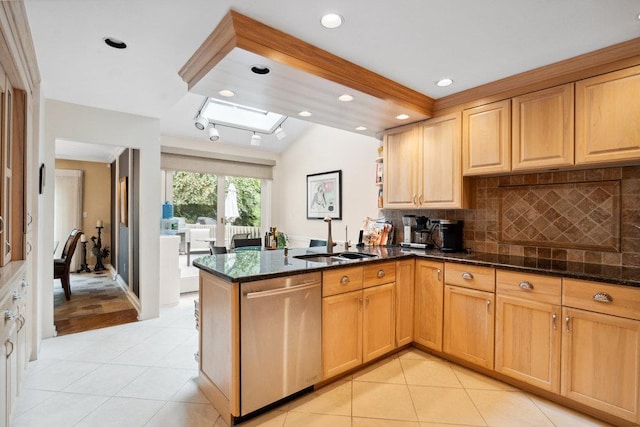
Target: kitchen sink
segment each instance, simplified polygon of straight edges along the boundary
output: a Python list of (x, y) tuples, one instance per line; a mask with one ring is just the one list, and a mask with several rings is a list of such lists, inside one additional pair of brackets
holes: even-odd
[(335, 254), (325, 253), (318, 253), (299, 255), (293, 257), (295, 258), (315, 262), (323, 262), (340, 261), (351, 260), (366, 259), (376, 257), (376, 255), (358, 252), (344, 252)]

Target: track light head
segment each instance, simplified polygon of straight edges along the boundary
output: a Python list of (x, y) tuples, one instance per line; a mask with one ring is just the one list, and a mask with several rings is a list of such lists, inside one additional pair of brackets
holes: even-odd
[(255, 131), (254, 133), (251, 137), (251, 145), (255, 146), (259, 146), (261, 143), (261, 136), (256, 134)]
[(286, 137), (286, 133), (284, 131), (280, 125), (274, 132), (279, 141), (285, 138)]
[(198, 118), (196, 119), (194, 124), (197, 129), (202, 130), (206, 129), (207, 128), (209, 124), (208, 120), (204, 117), (202, 116), (198, 116)]
[(213, 126), (209, 128), (208, 133), (210, 141), (215, 142), (219, 140), (220, 138), (220, 136), (218, 131), (215, 127), (215, 125), (211, 125)]

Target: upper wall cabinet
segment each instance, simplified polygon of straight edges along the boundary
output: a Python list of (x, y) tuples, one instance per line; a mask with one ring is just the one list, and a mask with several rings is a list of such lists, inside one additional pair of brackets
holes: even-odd
[(569, 166), (574, 165), (574, 83), (564, 85), (539, 91), (513, 98), (512, 131), (512, 170), (516, 171), (520, 170), (545, 169)]
[(421, 190), (418, 196), (418, 204), (423, 208), (463, 208), (463, 185), (461, 163), (461, 113), (454, 113), (432, 119), (425, 122), (422, 128), (422, 137), (423, 141), (422, 160), (423, 169), (421, 174), (422, 180), (419, 186)]
[(511, 170), (511, 100), (506, 100), (468, 109), (463, 111), (462, 116), (463, 175), (467, 176), (508, 172)]
[(619, 161), (640, 159), (640, 66), (633, 67), (583, 80), (576, 83), (576, 145), (575, 150), (576, 164), (586, 164), (609, 163)]
[(384, 138), (384, 151), (385, 155), (384, 168), (384, 175), (385, 181), (384, 192), (385, 208), (416, 208), (418, 193), (418, 178), (421, 147), (421, 137), (418, 127), (412, 127), (386, 134)]

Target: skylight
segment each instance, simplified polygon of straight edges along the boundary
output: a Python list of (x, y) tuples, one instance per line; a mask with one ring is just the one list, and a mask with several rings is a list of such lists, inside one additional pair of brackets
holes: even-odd
[(199, 114), (206, 118), (210, 122), (216, 125), (226, 126), (269, 134), (273, 133), (287, 117), (285, 116), (263, 110), (213, 98), (207, 98)]

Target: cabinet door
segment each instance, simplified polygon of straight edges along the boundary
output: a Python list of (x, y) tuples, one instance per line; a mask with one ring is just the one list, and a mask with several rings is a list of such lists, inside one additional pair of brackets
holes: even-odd
[(561, 334), (559, 329), (561, 312), (560, 307), (545, 303), (497, 295), (495, 349), (495, 370), (509, 376), (555, 393), (560, 393), (560, 352)]
[(8, 400), (7, 392), (9, 379), (7, 373), (6, 357), (11, 347), (8, 343), (8, 335), (4, 332), (9, 332), (0, 328), (0, 332), (2, 332), (0, 345), (0, 422), (0, 427), (5, 427), (9, 425), (9, 415), (7, 406)]
[(633, 320), (570, 308), (563, 309), (562, 364), (561, 394), (576, 401), (607, 412), (624, 419), (634, 422), (640, 421), (638, 410), (640, 403), (640, 321)]
[(416, 260), (415, 289), (415, 341), (420, 344), (437, 351), (442, 351), (443, 337), (443, 290), (444, 264), (431, 261)]
[(463, 208), (463, 200), (461, 160), (461, 113), (458, 112), (430, 120), (424, 123), (422, 129), (423, 133), (422, 166), (422, 179), (419, 186), (419, 192), (418, 203), (424, 208)]
[(604, 163), (640, 159), (640, 66), (634, 67), (576, 82), (576, 164), (585, 164)]
[(398, 347), (409, 344), (414, 340), (413, 328), (414, 322), (414, 282), (415, 260), (409, 260), (396, 262), (396, 343)]
[(445, 285), (444, 296), (444, 333), (443, 348), (444, 352), (489, 369), (493, 369), (494, 363), (494, 303), (495, 297), (492, 293), (453, 286)]
[(14, 322), (4, 343), (4, 351), (6, 356), (5, 360), (2, 360), (2, 363), (6, 363), (6, 409), (7, 425), (10, 425), (9, 421), (16, 402), (18, 390), (18, 377), (17, 350), (16, 346), (17, 342), (17, 329)]
[(323, 378), (329, 378), (360, 365), (362, 361), (362, 306), (363, 302), (362, 291), (354, 291), (323, 298), (323, 325), (322, 330)]
[(421, 134), (416, 126), (397, 132), (385, 135), (384, 142), (384, 151), (385, 155), (384, 162), (384, 202), (386, 208), (413, 208), (417, 207), (418, 192), (417, 188), (420, 156), (420, 142)]
[(506, 100), (468, 109), (463, 111), (462, 128), (463, 175), (476, 175), (509, 172), (511, 168), (511, 100)]
[(363, 348), (363, 361), (365, 362), (387, 353), (395, 348), (395, 283), (389, 283), (387, 284), (365, 289), (362, 294), (364, 307), (362, 344)]
[(512, 131), (512, 170), (545, 169), (573, 165), (574, 161), (574, 85), (571, 83), (566, 85), (555, 87), (513, 98)]

